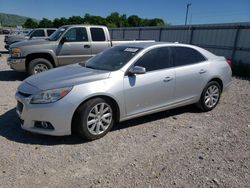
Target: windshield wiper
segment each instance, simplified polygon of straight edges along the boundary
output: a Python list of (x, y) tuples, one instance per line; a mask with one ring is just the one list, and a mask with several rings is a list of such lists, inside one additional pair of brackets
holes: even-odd
[(87, 66), (85, 63), (85, 67), (88, 68), (92, 69), (96, 69), (98, 68), (91, 66)]

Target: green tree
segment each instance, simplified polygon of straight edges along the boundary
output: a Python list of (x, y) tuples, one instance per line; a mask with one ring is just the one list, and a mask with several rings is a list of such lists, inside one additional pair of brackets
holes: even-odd
[(140, 19), (137, 15), (131, 15), (133, 16), (129, 16), (128, 19), (128, 23), (130, 27), (137, 27), (141, 26), (142, 21), (141, 17)]
[(53, 27), (53, 25), (52, 21), (45, 18), (43, 18), (39, 23), (38, 27), (41, 28), (49, 28)]
[(129, 25), (128, 20), (126, 14), (124, 14), (120, 16), (120, 27), (128, 27)]
[(120, 17), (119, 13), (115, 12), (112, 13), (108, 16), (106, 18), (107, 23), (116, 27), (120, 27)]
[(70, 24), (68, 23), (68, 19), (64, 17), (61, 17), (60, 20), (61, 26), (66, 25)]
[(84, 17), (76, 16), (72, 16), (67, 19), (66, 17), (56, 18), (52, 21), (48, 19), (44, 18), (38, 24), (31, 19), (27, 19), (24, 25), (24, 27), (34, 28), (39, 27), (46, 27), (44, 28), (54, 27), (58, 28), (64, 25), (73, 24), (85, 24), (100, 25), (104, 25), (110, 28), (123, 27), (133, 27), (154, 26), (165, 26), (166, 24), (163, 20), (158, 18), (150, 19), (143, 19), (136, 15), (132, 15), (127, 18), (126, 14), (121, 15), (117, 12), (114, 12), (105, 18), (104, 18), (100, 16), (94, 16), (86, 13)]
[(89, 14), (85, 14), (84, 19), (83, 19), (85, 24), (101, 25), (107, 25), (106, 19), (100, 16), (93, 16)]
[(162, 19), (156, 18), (149, 21), (149, 26), (165, 26), (166, 24), (165, 23)]
[(142, 19), (141, 24), (141, 26), (145, 27), (146, 26), (150, 26), (150, 24), (151, 20), (149, 19)]
[(64, 25), (68, 25), (69, 23), (68, 24), (68, 19), (64, 17), (59, 18), (61, 19), (57, 18), (56, 17), (53, 21), (53, 27), (57, 28), (63, 26)]
[(114, 12), (112, 13), (108, 16), (106, 17), (107, 25), (109, 25), (113, 27), (127, 27), (129, 25), (128, 22), (126, 14), (120, 15), (118, 14), (120, 13)]
[(61, 24), (60, 19), (56, 18), (53, 20), (53, 27), (57, 28), (61, 26), (63, 25)]
[(108, 22), (106, 26), (109, 28), (117, 28), (117, 25), (113, 24), (115, 23), (110, 23)]
[(68, 24), (83, 24), (84, 23), (84, 19), (82, 17), (78, 16), (73, 16), (68, 19)]
[(33, 20), (29, 18), (30, 19), (27, 19), (23, 25), (23, 27), (28, 28), (37, 28), (38, 27), (38, 23)]
[(86, 24), (90, 24), (89, 23), (91, 20), (91, 15), (89, 14), (85, 14), (84, 18), (82, 19), (84, 19), (84, 23)]

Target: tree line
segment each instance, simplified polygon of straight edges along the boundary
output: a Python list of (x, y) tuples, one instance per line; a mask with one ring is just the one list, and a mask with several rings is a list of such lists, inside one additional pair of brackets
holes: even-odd
[(134, 27), (155, 26), (165, 26), (166, 24), (163, 20), (159, 18), (149, 19), (140, 18), (140, 17), (136, 15), (132, 15), (128, 17), (127, 17), (126, 13), (121, 15), (115, 11), (108, 16), (107, 17), (95, 16), (86, 13), (84, 17), (78, 16), (74, 16), (67, 18), (63, 17), (59, 18), (55, 18), (54, 20), (50, 20), (44, 17), (41, 21), (37, 22), (31, 19), (27, 19), (24, 24), (23, 27), (28, 28), (53, 28), (53, 27), (57, 28), (64, 25), (81, 24), (102, 25), (104, 25), (110, 28), (127, 27)]

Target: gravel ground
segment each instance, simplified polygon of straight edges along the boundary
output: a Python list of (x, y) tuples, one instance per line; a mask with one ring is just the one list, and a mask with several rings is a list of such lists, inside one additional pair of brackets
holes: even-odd
[[(92, 142), (85, 142), (76, 136), (58, 137), (45, 136), (32, 134), (21, 130), (15, 111), (16, 102), (14, 96), (17, 87), (27, 75), (15, 72), (9, 69), (6, 63), (7, 54), (3, 54), (0, 58), (0, 179), (0, 187), (133, 187), (215, 187), (249, 187), (250, 181), (250, 81), (234, 78), (233, 83), (229, 91), (223, 94), (219, 105), (212, 112), (202, 113), (193, 106), (189, 106), (159, 113), (118, 124), (112, 131), (103, 138)], [(4, 38), (0, 35), (0, 42)]]

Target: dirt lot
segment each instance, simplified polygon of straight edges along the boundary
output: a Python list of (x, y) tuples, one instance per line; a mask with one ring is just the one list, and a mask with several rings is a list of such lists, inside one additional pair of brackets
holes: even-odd
[[(234, 78), (231, 89), (222, 96), (220, 103), (212, 112), (202, 113), (193, 106), (189, 106), (159, 113), (119, 124), (107, 135), (103, 138), (92, 142), (85, 142), (75, 136), (59, 137), (51, 137), (32, 134), (21, 130), (15, 111), (16, 102), (14, 96), (17, 87), (26, 76), (25, 74), (17, 73), (9, 69), (6, 63), (7, 54), (3, 54), (0, 58), (0, 179), (0, 187), (133, 187), (219, 187), (249, 187), (250, 183), (250, 81)], [(1, 44), (4, 37), (0, 36)]]

